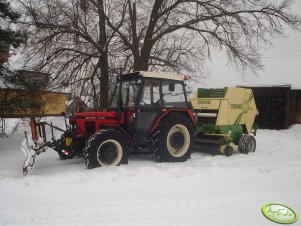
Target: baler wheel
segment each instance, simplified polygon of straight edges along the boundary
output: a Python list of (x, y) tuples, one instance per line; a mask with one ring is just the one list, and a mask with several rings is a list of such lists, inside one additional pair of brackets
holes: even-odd
[(128, 145), (127, 138), (119, 131), (115, 129), (104, 129), (99, 131), (99, 132), (95, 134), (89, 139), (88, 144), (84, 151), (84, 157), (87, 168), (90, 169), (102, 166), (117, 166), (121, 164), (121, 163), (126, 164), (128, 163)]
[(246, 134), (242, 135), (239, 141), (238, 146), (238, 151), (243, 154), (248, 154), (250, 152), (255, 152), (256, 146), (256, 141), (254, 137), (254, 136)]
[(238, 147), (238, 149), (239, 153), (246, 154), (248, 154), (247, 141), (247, 135), (243, 134), (239, 140)]
[(229, 145), (228, 144), (225, 148), (224, 153), (224, 155), (228, 157), (232, 156), (233, 152), (233, 148)]
[(247, 140), (247, 144), (249, 152), (255, 152), (256, 148), (256, 141), (254, 136), (250, 135), (248, 135)]

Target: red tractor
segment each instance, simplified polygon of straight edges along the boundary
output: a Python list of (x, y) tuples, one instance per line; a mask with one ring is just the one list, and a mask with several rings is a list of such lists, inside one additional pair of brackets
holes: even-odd
[(69, 128), (63, 134), (61, 139), (53, 142), (54, 148), (59, 154), (61, 158), (71, 158), (75, 156), (83, 155), (87, 168), (93, 168), (101, 166), (114, 166), (128, 163), (128, 158), (130, 153), (141, 153), (151, 151), (157, 161), (170, 162), (183, 162), (190, 158), (194, 142), (195, 124), (193, 113), (190, 105), (187, 100), (185, 85), (186, 76), (182, 76), (171, 73), (161, 73), (140, 71), (122, 75), (118, 77), (117, 83), (111, 99), (111, 103), (107, 110), (103, 112), (89, 112), (75, 113), (69, 120)]

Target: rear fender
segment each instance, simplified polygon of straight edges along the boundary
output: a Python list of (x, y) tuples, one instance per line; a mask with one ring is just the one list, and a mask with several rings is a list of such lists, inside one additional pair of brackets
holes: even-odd
[(164, 111), (156, 120), (150, 131), (151, 132), (153, 132), (159, 125), (163, 118), (167, 117), (169, 115), (174, 113), (178, 113), (186, 115), (190, 120), (193, 125), (196, 126), (196, 122), (193, 113), (193, 111), (189, 109), (169, 109), (165, 111)]

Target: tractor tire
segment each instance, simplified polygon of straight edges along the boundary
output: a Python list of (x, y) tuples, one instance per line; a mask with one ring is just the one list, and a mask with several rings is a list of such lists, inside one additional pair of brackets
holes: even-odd
[(243, 154), (248, 154), (250, 152), (255, 152), (256, 146), (256, 141), (254, 137), (255, 136), (243, 134), (239, 141), (238, 146), (238, 151)]
[(183, 162), (190, 158), (191, 153), (194, 145), (194, 128), (191, 122), (187, 116), (177, 113), (175, 113), (162, 120), (157, 129), (153, 132), (152, 137), (153, 154), (156, 160), (160, 162)]
[(228, 157), (232, 156), (233, 152), (233, 148), (229, 145), (228, 144), (225, 148), (224, 153), (224, 155)]
[(85, 163), (88, 169), (90, 169), (102, 166), (117, 166), (121, 164), (127, 164), (128, 162), (129, 149), (128, 142), (127, 138), (119, 131), (115, 129), (104, 129), (91, 136), (88, 142), (88, 144), (84, 151), (84, 155)]

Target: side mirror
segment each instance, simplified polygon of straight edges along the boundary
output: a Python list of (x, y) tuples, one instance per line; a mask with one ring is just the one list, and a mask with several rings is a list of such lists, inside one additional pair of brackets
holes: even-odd
[(169, 91), (171, 92), (175, 91), (175, 84), (169, 84)]

